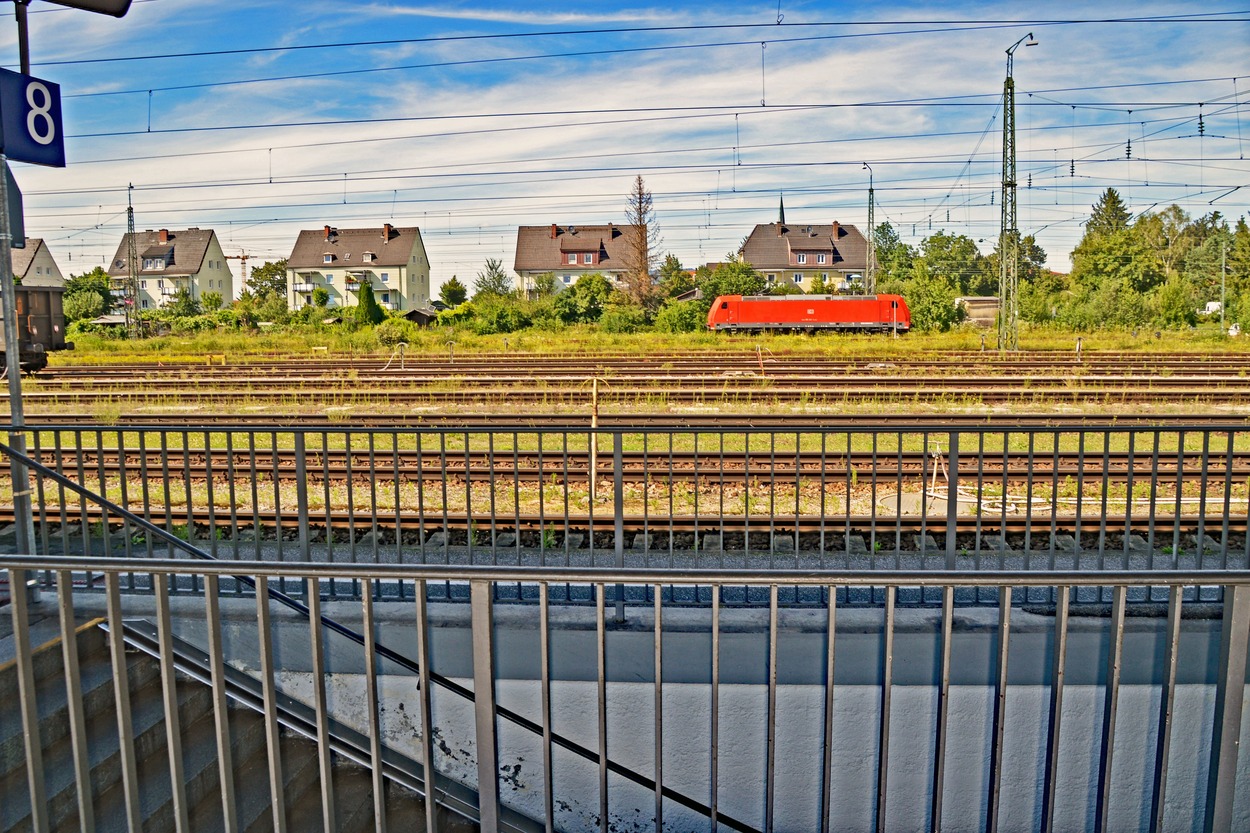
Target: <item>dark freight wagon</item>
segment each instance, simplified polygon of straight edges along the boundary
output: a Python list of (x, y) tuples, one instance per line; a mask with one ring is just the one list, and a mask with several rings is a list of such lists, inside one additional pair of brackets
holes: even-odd
[(717, 297), (708, 314), (708, 328), (715, 331), (757, 331), (768, 330), (813, 332), (819, 330), (905, 333), (911, 328), (910, 313), (902, 296), (881, 294), (868, 296), (750, 296), (730, 295)]
[[(18, 285), (15, 300), (21, 369), (25, 372), (35, 372), (47, 366), (49, 351), (72, 349), (73, 345), (65, 341), (65, 321), (62, 304), (64, 291), (62, 287)], [(7, 360), (3, 329), (0, 327), (0, 365)]]

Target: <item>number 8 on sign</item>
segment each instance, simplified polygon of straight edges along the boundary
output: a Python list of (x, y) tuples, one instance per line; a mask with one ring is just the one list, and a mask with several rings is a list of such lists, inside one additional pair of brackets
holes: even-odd
[(27, 117), (27, 132), (34, 141), (42, 145), (47, 145), (53, 142), (57, 135), (57, 126), (51, 115), (51, 109), (53, 102), (52, 94), (44, 83), (33, 79), (26, 88), (26, 100), (30, 107)]
[(63, 168), (65, 162), (59, 84), (6, 70), (0, 69), (0, 148), (10, 160)]

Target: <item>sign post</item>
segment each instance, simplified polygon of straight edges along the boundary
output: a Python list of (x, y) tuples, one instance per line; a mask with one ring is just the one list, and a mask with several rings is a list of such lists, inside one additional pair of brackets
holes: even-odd
[[(13, 228), (23, 228), (23, 238), (17, 245), (24, 246), (24, 223), (12, 216), (14, 207), (20, 212), (20, 195), (11, 205), (12, 178), (7, 159), (63, 168), (65, 164), (59, 85), (29, 76), (0, 69), (0, 312), (2, 316), (11, 418), (9, 436), (10, 447), (20, 456), (26, 453), (24, 412), (21, 394), (20, 348), (21, 342), (17, 313), (16, 290), (12, 268)], [(11, 462), (17, 550), (19, 554), (34, 553), (33, 513), (28, 469), (15, 457)]]

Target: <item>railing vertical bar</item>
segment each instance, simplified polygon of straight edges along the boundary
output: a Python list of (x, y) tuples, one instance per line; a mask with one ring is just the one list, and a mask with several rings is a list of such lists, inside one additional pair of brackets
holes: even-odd
[[(1173, 529), (1172, 542), (1173, 564), (1174, 568), (1179, 568), (1179, 559), (1181, 548), (1181, 523), (1183, 504), (1184, 469), (1185, 455), (1185, 430), (1177, 431), (1176, 477), (1175, 484), (1175, 496), (1173, 514)], [(1200, 566), (1201, 542), (1200, 538), (1196, 543), (1199, 553), (1198, 563)]]
[(171, 800), (175, 829), (181, 833), (189, 828), (180, 725), (178, 709), (179, 702), (172, 644), (173, 637), (171, 616), (169, 607), (170, 577), (166, 572), (153, 575), (158, 636), (160, 675), (166, 746), (171, 787)]
[(654, 756), (655, 786), (654, 794), (655, 802), (655, 830), (663, 830), (663, 707), (662, 672), (663, 667), (662, 636), (662, 585), (657, 584), (654, 588)]
[[(161, 484), (166, 531), (173, 532), (173, 523), (169, 457), (169, 431), (163, 430), (158, 433), (160, 440)], [(165, 551), (169, 552), (171, 548), (167, 546)]]
[(427, 508), (425, 502), (425, 459), (423, 447), (423, 434), (418, 430), (414, 435), (417, 466), (417, 502), (418, 546), (420, 563), (425, 564), (429, 563), (426, 553), (426, 524)]
[(821, 444), (820, 449), (820, 468), (819, 473), (820, 487), (819, 492), (820, 496), (819, 509), (819, 551), (823, 557), (826, 551), (827, 480), (826, 476), (827, 466), (827, 444), (828, 434), (823, 429), (820, 433)]
[(1084, 493), (1085, 477), (1085, 463), (1086, 431), (1078, 430), (1075, 519), (1074, 535), (1078, 550), (1083, 550), (1082, 540), (1083, 526)]
[[(99, 494), (108, 495), (107, 477), (104, 464), (105, 450), (102, 430), (97, 430), (95, 436), (97, 455), (97, 475)], [(100, 526), (102, 538), (101, 542), (103, 555), (107, 558), (111, 558), (110, 516), (107, 507), (101, 506)], [(188, 505), (190, 502), (189, 484), (188, 486)], [(189, 524), (188, 529), (189, 533), (192, 528)]]
[(1168, 605), (1167, 642), (1164, 664), (1163, 688), (1159, 711), (1153, 784), (1151, 796), (1151, 817), (1149, 829), (1152, 833), (1163, 833), (1164, 828), (1165, 802), (1168, 766), (1169, 762), (1177, 667), (1179, 652), (1180, 627), (1182, 619), (1183, 588), (1179, 585), (1170, 588)]
[[(878, 452), (879, 434), (875, 430), (871, 434), (871, 457), (872, 461), (870, 479), (869, 510), (870, 520), (870, 539), (868, 543), (869, 552), (875, 553), (878, 548), (878, 525), (877, 512), (878, 490), (878, 471), (879, 467)], [(896, 567), (900, 556), (900, 547), (895, 547)]]
[[(674, 481), (673, 477), (675, 468), (674, 459), (674, 438), (673, 433), (667, 434), (668, 448), (667, 488), (669, 506), (668, 517), (673, 520), (676, 516), (674, 504), (675, 498)], [(670, 567), (675, 563), (675, 536), (670, 534), (669, 563)], [(694, 538), (694, 548), (697, 552), (698, 544), (697, 531)], [(646, 502), (646, 494), (644, 490), (644, 505)], [(622, 561), (618, 566), (624, 566)]]
[(1036, 431), (1030, 430), (1027, 435), (1028, 439), (1027, 447), (1026, 502), (1025, 500), (1026, 511), (1024, 541), (1024, 565), (1026, 570), (1030, 569), (1030, 554), (1032, 549), (1033, 511), (1033, 502), (1035, 483), (1033, 474), (1036, 440)]
[[(331, 494), (329, 431), (321, 434), (321, 448), (323, 505), (325, 526), (325, 537), (326, 559), (330, 564), (335, 562), (335, 549), (333, 515), (333, 509), (334, 501)], [(328, 597), (332, 599), (337, 597), (338, 587), (338, 580), (330, 579), (328, 583)]]
[(257, 622), (268, 772), (274, 833), (285, 833), (287, 826), (285, 795), (281, 750), (281, 734), (277, 714), (275, 674), (275, 658), (273, 653), (268, 577), (259, 574), (255, 579)]
[[(1057, 430), (1051, 434), (1052, 446), (1051, 462), (1052, 466), (1050, 520), (1048, 556), (1048, 569), (1053, 571), (1056, 566), (1060, 487), (1059, 482), (1060, 460), (1060, 447), (1062, 443), (1063, 432)], [(1081, 551), (1081, 543), (1078, 535), (1074, 535), (1074, 543), (1078, 558)]]
[(231, 536), (231, 550), (233, 558), (238, 559), (240, 538), (239, 532), (237, 488), (235, 474), (234, 433), (227, 430), (225, 434), (227, 470), (227, 492), (228, 496)]
[[(624, 496), (623, 473), (623, 435), (620, 429), (612, 432), (613, 444), (613, 496), (615, 564), (618, 569), (624, 569)], [(618, 584), (616, 588), (616, 622), (625, 622), (625, 600), (624, 585)], [(589, 534), (592, 542), (594, 537), (594, 528), (592, 524)], [(593, 543), (592, 545), (592, 562), (593, 564)], [(672, 539), (670, 534), (670, 545)]]
[[(345, 481), (348, 560), (352, 563), (358, 563), (356, 524), (357, 515), (355, 503), (355, 482), (353, 458), (354, 444), (354, 434), (346, 429), (343, 434), (344, 440)], [(354, 577), (351, 582), (351, 593), (353, 598), (358, 598), (361, 591), (359, 581)], [(446, 478), (444, 478), (444, 492), (446, 489)]]
[(372, 792), (375, 829), (378, 833), (386, 833), (386, 783), (383, 766), (382, 747), (382, 736), (378, 679), (379, 671), (376, 644), (374, 606), (375, 580), (365, 577), (361, 582), (362, 625), (367, 721), (371, 762)]
[(251, 489), (251, 503), (254, 535), (253, 536), (253, 560), (261, 561), (261, 544), (263, 537), (263, 531), (259, 511), (259, 472), (257, 467), (256, 448), (256, 434), (248, 431), (248, 444), (249, 464), (248, 479)]
[(438, 434), (439, 442), (439, 476), (441, 491), (441, 498), (443, 545), (443, 557), (444, 563), (450, 563), (450, 541), (448, 484), (449, 478), (447, 477), (448, 463), (446, 433), (440, 430)]
[(1225, 456), (1225, 475), (1224, 482), (1220, 549), (1221, 549), (1220, 569), (1226, 570), (1229, 566), (1228, 558), (1231, 547), (1230, 534), (1230, 521), (1232, 516), (1231, 505), (1233, 488), (1232, 481), (1234, 462), (1234, 432), (1231, 430), (1226, 433), (1227, 441)]
[[(379, 531), (378, 520), (381, 515), (378, 499), (378, 476), (376, 454), (376, 434), (375, 430), (369, 430), (366, 435), (368, 440), (368, 473), (370, 484), (371, 555), (373, 564), (379, 563)], [(470, 543), (470, 557), (471, 555), (471, 541)]]
[[(903, 477), (904, 432), (899, 431), (896, 436), (896, 496), (895, 519), (895, 549), (902, 551), (902, 500), (904, 484)], [(928, 555), (922, 535), (917, 548), (923, 556)], [(925, 455), (922, 449), (921, 491), (925, 490), (924, 475), (924, 459)]]
[(309, 534), (309, 513), (308, 482), (306, 460), (305, 432), (297, 430), (293, 434), (297, 511), (300, 559), (304, 563), (311, 561), (311, 546)]
[[(189, 542), (195, 540), (196, 535), (194, 506), (195, 502), (191, 477), (191, 452), (190, 444), (191, 432), (187, 430), (181, 434), (183, 487), (183, 495), (186, 505), (186, 532), (185, 539)], [(102, 512), (105, 521), (103, 528), (105, 540), (105, 551), (107, 555), (109, 548), (108, 537), (107, 509)], [(199, 577), (193, 573), (190, 578), (193, 591), (199, 591)], [(107, 495), (106, 485), (102, 478), (100, 494)], [(179, 590), (176, 581), (171, 587), (175, 593)]]
[[(946, 568), (952, 570), (956, 568), (958, 509), (959, 459), (959, 433), (951, 431), (948, 440), (948, 487), (946, 509)], [(922, 481), (922, 495), (927, 495), (928, 491), (927, 487)], [(925, 519), (922, 517), (922, 536), (924, 531)], [(922, 508), (922, 514), (927, 516), (927, 511)], [(925, 439), (925, 447), (928, 447), (926, 432)]]
[[(80, 495), (79, 500), (80, 524), (79, 535), (82, 540), (82, 550), (84, 554), (90, 555), (92, 551), (90, 540), (90, 518), (86, 498)], [(75, 432), (75, 446), (77, 473), (77, 483), (86, 484), (86, 473), (84, 456), (83, 441), (84, 432), (79, 430)], [(149, 504), (145, 497), (145, 507)], [(145, 492), (147, 482), (145, 477)], [(131, 580), (133, 585), (133, 574)]]
[(552, 715), (551, 702), (551, 690), (549, 585), (545, 581), (539, 585), (540, 687), (543, 751), (543, 785), (544, 821), (546, 833), (555, 833), (554, 814), (554, 776), (551, 719)]
[(1136, 441), (1136, 432), (1128, 431), (1128, 440), (1126, 474), (1126, 491), (1125, 524), (1122, 545), (1122, 568), (1127, 569), (1130, 556), (1130, 547), (1133, 531), (1134, 489), (1134, 483), (1136, 463), (1135, 445)]
[[(976, 477), (976, 503), (975, 522), (974, 545), (972, 549), (975, 567), (979, 572), (981, 565), (981, 552), (983, 548), (984, 486), (985, 462), (985, 431), (977, 431)], [(999, 541), (999, 547), (1004, 542), (1000, 530)]]
[(950, 678), (953, 629), (953, 612), (954, 586), (947, 585), (942, 588), (942, 605), (939, 692), (937, 723), (934, 752), (934, 769), (930, 818), (930, 832), (937, 833), (942, 829), (945, 766), (948, 729)]
[(1105, 559), (1107, 538), (1108, 504), (1110, 481), (1110, 456), (1111, 432), (1103, 432), (1101, 439), (1103, 447), (1102, 464), (1102, 473), (1100, 493), (1100, 507), (1098, 541), (1098, 564), (1100, 570), (1105, 569)]
[(878, 734), (879, 744), (877, 765), (875, 814), (877, 833), (883, 833), (887, 830), (886, 819), (889, 758), (889, 737), (890, 727), (895, 605), (897, 588), (894, 584), (886, 587), (882, 644), (882, 687), (880, 695), (880, 716)]
[(1001, 587), (999, 591), (999, 612), (998, 643), (995, 661), (995, 701), (991, 734), (991, 753), (989, 779), (990, 785), (986, 829), (987, 833), (997, 833), (999, 820), (1002, 776), (1003, 744), (1004, 739), (1011, 609), (1011, 587)]
[[(497, 541), (499, 536), (497, 524), (498, 516), (496, 502), (496, 482), (493, 474), (496, 470), (495, 445), (495, 434), (489, 431), (486, 435), (487, 443), (487, 468), (486, 485), (488, 496), (489, 518), (489, 541), (491, 564), (498, 566), (498, 552)], [(538, 487), (540, 491), (544, 488), (541, 469), (538, 476)], [(519, 477), (519, 472), (514, 468), (513, 477)]]
[[(850, 539), (852, 532), (851, 524), (853, 483), (852, 446), (852, 433), (848, 431), (845, 438), (846, 479), (845, 484), (845, 530), (843, 544), (843, 548), (848, 554), (851, 549)], [(869, 548), (869, 564), (874, 563), (875, 555)], [(797, 553), (798, 546), (796, 541), (795, 549)]]
[[(1154, 430), (1151, 457), (1151, 470), (1149, 508), (1147, 512), (1148, 529), (1147, 534), (1147, 544), (1150, 555), (1148, 567), (1153, 568), (1154, 564), (1155, 536), (1157, 516), (1158, 487), (1159, 483), (1159, 462), (1161, 435), (1160, 430)], [(1250, 543), (1250, 535), (1246, 540)]]
[(1250, 641), (1250, 586), (1224, 586), (1224, 599), (1219, 666), (1216, 684), (1216, 698), (1208, 777), (1204, 831), (1210, 833), (1234, 829), (1234, 799), (1237, 786), (1237, 771), (1246, 675), (1248, 641)]
[(333, 777), (333, 760), (331, 756), (327, 696), (325, 686), (326, 673), (324, 636), (322, 628), (320, 583), (316, 577), (306, 579), (305, 594), (308, 610), (313, 705), (316, 724), (318, 765), (324, 833), (333, 833), (336, 828), (336, 816)]
[[(726, 483), (725, 476), (726, 469), (725, 462), (725, 436), (724, 431), (717, 431), (718, 442), (718, 464), (719, 478), (718, 497), (719, 505), (718, 510), (719, 527), (718, 531), (721, 542), (721, 549), (718, 561), (719, 567), (724, 568), (725, 550), (726, 546), (725, 537), (725, 519), (726, 515), (725, 508)], [(823, 537), (824, 521), (822, 516), (822, 549), (824, 544)], [(749, 481), (744, 479), (744, 495)], [(715, 829), (715, 821), (713, 817), (713, 829)], [(744, 551), (748, 548), (744, 546)]]
[[(1198, 525), (1196, 534), (1197, 566), (1202, 569), (1206, 553), (1206, 511), (1209, 474), (1210, 444), (1211, 435), (1209, 430), (1203, 430), (1202, 435), (1202, 447), (1199, 474), (1200, 481), (1198, 495), (1199, 504), (1198, 509)], [(1180, 480), (1178, 475), (1178, 485)]]
[(122, 786), (125, 797), (128, 830), (143, 830), (143, 819), (140, 801), (128, 672), (129, 667), (124, 639), (119, 574), (108, 571), (105, 575), (105, 589), (107, 602), (108, 638), (113, 675), (114, 699), (118, 728), (119, 757), (121, 765)]
[(414, 585), (416, 613), (416, 629), (418, 672), (418, 708), (420, 713), (422, 761), (425, 781), (425, 816), (426, 830), (434, 833), (438, 830), (437, 817), (437, 774), (434, 758), (432, 699), (432, 675), (429, 645), (428, 590), (425, 580), (417, 580)]
[[(58, 611), (67, 700), (67, 713), (71, 743), (80, 832), (93, 833), (95, 826), (92, 798), (91, 769), (87, 744), (87, 727), (83, 702), (82, 684), (73, 606), (73, 574), (68, 570), (56, 573)], [(28, 653), (17, 655), (29, 657)]]
[(606, 691), (606, 612), (605, 607), (606, 585), (598, 582), (595, 586), (596, 598), (596, 642), (597, 664), (597, 703), (599, 818), (599, 826), (601, 833), (609, 833), (609, 816), (607, 732)]
[[(391, 435), (391, 446), (393, 466), (392, 472), (394, 497), (395, 541), (395, 557), (396, 563), (403, 563), (403, 531), (402, 512), (403, 502), (402, 498), (400, 464), (401, 451), (399, 445), (399, 432), (397, 431)], [(400, 582), (399, 593), (398, 597), (401, 602), (405, 599), (404, 582)]]
[(470, 433), (466, 430), (463, 435), (464, 467), (465, 465), (464, 480), (465, 512), (466, 520), (466, 559), (469, 564), (474, 564), (474, 545), (475, 531), (474, 504), (472, 494), (472, 467), (470, 453)]
[(220, 578), (215, 575), (206, 575), (204, 584), (206, 628), (215, 739), (217, 752), (219, 788), (221, 794), (223, 818), (223, 830), (227, 833), (235, 833), (238, 829), (238, 820), (234, 782), (234, 766), (229, 724), (229, 704), (225, 687), (225, 672), (224, 649), (220, 608)]
[(836, 613), (837, 599), (836, 586), (830, 585), (827, 589), (828, 593), (827, 610), (827, 637), (824, 701), (824, 720), (820, 827), (821, 833), (829, 833), (831, 824), (833, 803), (832, 778), (834, 731), (833, 709), (834, 705), (836, 634)]
[(769, 588), (769, 641), (768, 645), (767, 686), (766, 768), (765, 803), (765, 831), (773, 831), (776, 793), (775, 771), (777, 719), (777, 667), (778, 613), (778, 585), (772, 583)]
[(1056, 591), (1056, 602), (1052, 658), (1047, 741), (1042, 804), (1042, 833), (1051, 833), (1054, 829), (1054, 818), (1065, 681), (1069, 607), (1072, 588), (1060, 585)]
[(1098, 790), (1095, 815), (1095, 831), (1103, 833), (1108, 829), (1108, 817), (1110, 812), (1115, 732), (1118, 709), (1118, 698), (1121, 673), (1127, 587), (1118, 584), (1113, 590), (1112, 615), (1109, 634), (1110, 646), (1107, 665), (1099, 764)]
[[(44, 478), (38, 477), (33, 480), (38, 516), (38, 546), (40, 552), (46, 553), (50, 552), (50, 534), (45, 489)], [(46, 464), (42, 439), (42, 432), (35, 431), (33, 437), (33, 456), (40, 462)], [(121, 474), (122, 505), (128, 505), (125, 496), (125, 466), (124, 455), (120, 450), (120, 439), (119, 441), (119, 470)], [(123, 523), (126, 557), (131, 558), (128, 527)]]
[(46, 833), (50, 830), (40, 727), (32, 655), (28, 599), (26, 593), (27, 571), (10, 569), (8, 575), (14, 647), (17, 662), (19, 705), (24, 738), (25, 762), (31, 812), (31, 829), (39, 833)]
[[(205, 468), (206, 472), (206, 498), (208, 514), (208, 526), (209, 552), (215, 558), (219, 557), (218, 546), (219, 528), (217, 514), (217, 505), (215, 493), (215, 476), (212, 447), (212, 434), (206, 430), (203, 435)], [(128, 527), (123, 520), (123, 532), (126, 538), (125, 549), (129, 557), (129, 538)], [(124, 465), (119, 472), (124, 484), (125, 472)], [(122, 506), (127, 505), (123, 499)], [(119, 462), (123, 456), (119, 454)]]
[(712, 833), (716, 833), (718, 826), (719, 762), (719, 700), (720, 678), (720, 606), (722, 587), (714, 584), (712, 588), (711, 627), (711, 691), (709, 740), (710, 738), (709, 816)]

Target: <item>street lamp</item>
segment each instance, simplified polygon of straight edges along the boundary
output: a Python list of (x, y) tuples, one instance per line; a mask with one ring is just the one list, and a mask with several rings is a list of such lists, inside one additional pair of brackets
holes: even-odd
[(874, 213), (875, 205), (873, 182), (873, 172), (871, 166), (864, 161), (862, 169), (869, 171), (868, 210), (867, 259), (866, 266), (865, 293), (873, 296), (876, 292), (876, 288), (875, 227)]
[(1038, 43), (1031, 32), (1011, 45), (1007, 50), (1006, 74), (1003, 96), (1003, 150), (1000, 240), (999, 325), (999, 350), (1018, 350), (1018, 287), (1019, 235), (1017, 227), (1016, 180), (1015, 98), (1014, 80), (1012, 76), (1014, 51), (1021, 45), (1034, 46)]

